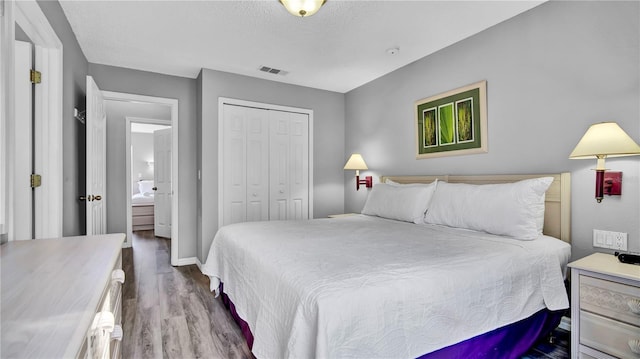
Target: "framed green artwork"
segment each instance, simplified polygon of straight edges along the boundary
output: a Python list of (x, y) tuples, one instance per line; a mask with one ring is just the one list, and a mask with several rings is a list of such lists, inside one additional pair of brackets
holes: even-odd
[(415, 102), (416, 124), (416, 146), (418, 159), (447, 156), (480, 153), (487, 153), (487, 118), (486, 95), (486, 81), (482, 81), (420, 100)]

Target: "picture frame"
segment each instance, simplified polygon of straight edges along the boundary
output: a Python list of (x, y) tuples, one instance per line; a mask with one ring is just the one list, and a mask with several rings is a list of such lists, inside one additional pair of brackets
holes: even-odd
[(483, 80), (472, 84), (419, 100), (415, 102), (415, 116), (416, 158), (421, 159), (437, 157), (483, 153), (488, 152), (487, 133), (487, 116), (486, 91), (487, 81)]

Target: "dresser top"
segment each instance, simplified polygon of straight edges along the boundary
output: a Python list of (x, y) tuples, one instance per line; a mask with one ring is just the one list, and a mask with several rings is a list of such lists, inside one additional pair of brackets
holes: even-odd
[(640, 266), (626, 263), (621, 263), (613, 254), (597, 253), (593, 254), (570, 263), (569, 262), (569, 267), (573, 268), (601, 273), (628, 279), (638, 281), (640, 281)]
[(51, 239), (19, 241), (13, 241), (0, 246), (1, 285), (0, 324), (2, 329), (1, 348), (3, 357), (28, 358), (75, 358), (97, 311), (104, 290), (110, 283), (111, 274), (121, 252), (122, 244), (125, 238), (125, 234), (110, 234), (109, 235), (70, 237)]

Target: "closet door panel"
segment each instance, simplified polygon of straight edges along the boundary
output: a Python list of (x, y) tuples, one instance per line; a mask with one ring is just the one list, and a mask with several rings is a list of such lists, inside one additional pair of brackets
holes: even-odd
[(246, 221), (246, 192), (247, 188), (246, 183), (246, 129), (245, 109), (241, 107), (225, 105), (224, 110), (223, 129), (224, 133), (223, 150), (223, 154), (224, 158), (223, 162), (223, 193), (221, 194), (224, 208), (223, 221), (223, 225)]
[(289, 138), (291, 151), (290, 154), (290, 183), (289, 187), (290, 191), (289, 200), (290, 219), (308, 219), (309, 187), (309, 140), (308, 115), (296, 113), (289, 113), (291, 130)]
[(246, 135), (247, 139), (247, 155), (246, 159), (247, 203), (247, 221), (258, 221), (269, 220), (269, 123), (268, 112), (263, 110), (252, 108), (246, 108), (247, 131)]
[(289, 113), (278, 111), (269, 111), (270, 115), (270, 162), (269, 176), (270, 180), (270, 209), (269, 214), (270, 220), (285, 220), (290, 218), (289, 208), (290, 164), (290, 126)]

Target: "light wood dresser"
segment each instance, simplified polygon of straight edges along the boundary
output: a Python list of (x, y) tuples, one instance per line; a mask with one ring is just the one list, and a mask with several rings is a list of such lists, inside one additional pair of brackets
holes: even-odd
[(141, 230), (150, 230), (154, 229), (154, 203), (149, 205), (132, 205), (132, 231)]
[(572, 292), (571, 307), (572, 321), (571, 346), (572, 358), (640, 358), (640, 266), (620, 263), (614, 255), (601, 253), (596, 253), (569, 264), (571, 268), (571, 286)]
[(53, 239), (14, 241), (0, 246), (1, 268), (1, 315), (0, 320), (1, 336), (0, 355), (4, 358), (120, 358), (122, 290), (124, 275), (121, 268), (121, 250), (125, 237), (124, 233), (95, 236), (68, 237)]

